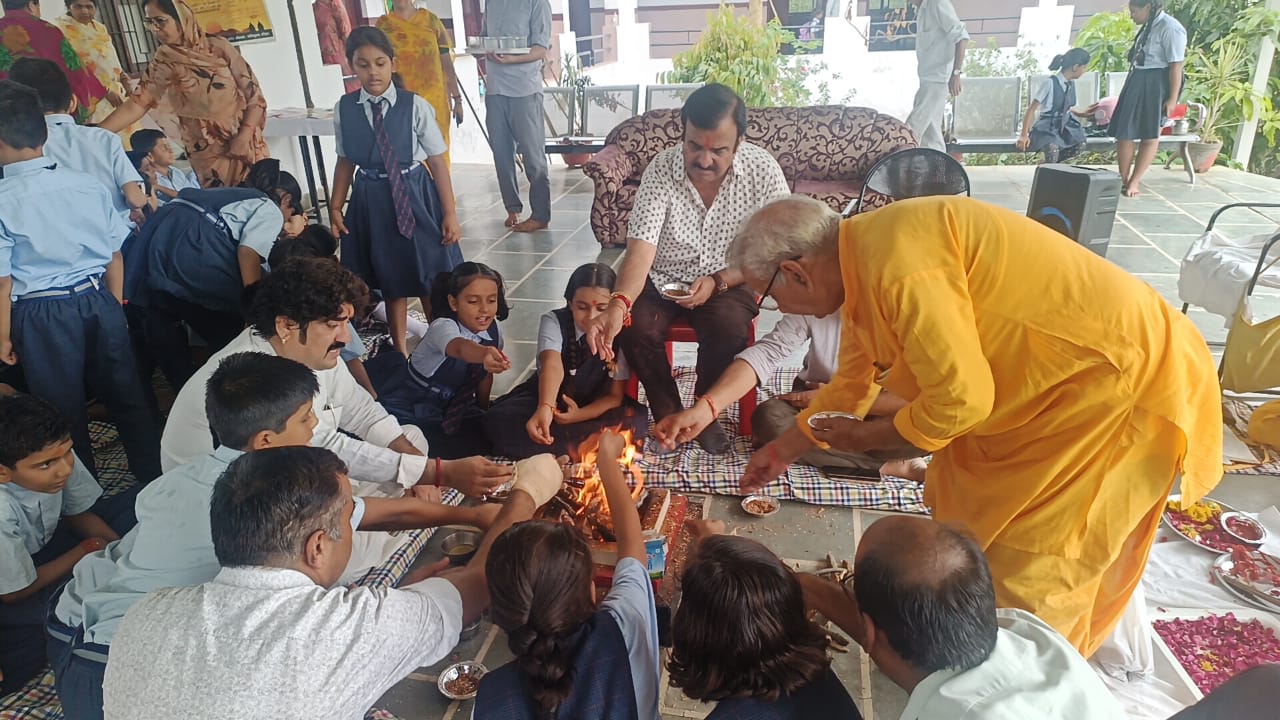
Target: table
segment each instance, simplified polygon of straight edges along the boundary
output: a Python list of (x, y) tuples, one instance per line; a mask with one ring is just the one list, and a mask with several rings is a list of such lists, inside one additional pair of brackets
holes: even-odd
[[(297, 137), (299, 142), (308, 192), (319, 221), (324, 218), (319, 214), (322, 206), (328, 207), (330, 196), (329, 185), (319, 138), (334, 135), (333, 109), (285, 108), (268, 109), (264, 137)], [(316, 183), (316, 170), (318, 170), (320, 189), (318, 194)], [(315, 155), (314, 169), (311, 152), (313, 148)]]

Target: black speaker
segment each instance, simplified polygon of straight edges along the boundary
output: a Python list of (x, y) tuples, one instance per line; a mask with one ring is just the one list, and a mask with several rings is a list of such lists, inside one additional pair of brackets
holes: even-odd
[(1121, 182), (1118, 173), (1107, 170), (1064, 164), (1046, 164), (1038, 167), (1035, 173), (1027, 214), (1030, 217), (1074, 240), (1099, 255), (1105, 257), (1121, 192)]

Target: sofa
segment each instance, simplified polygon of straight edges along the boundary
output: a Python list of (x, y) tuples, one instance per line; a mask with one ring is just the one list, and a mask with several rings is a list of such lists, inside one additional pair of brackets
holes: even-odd
[[(869, 108), (837, 106), (749, 108), (746, 140), (768, 150), (778, 161), (793, 192), (805, 194), (823, 201), (839, 213), (860, 193), (866, 175), (877, 161), (894, 151), (917, 146), (913, 133), (904, 122)], [(583, 166), (584, 173), (593, 180), (595, 193), (590, 222), (598, 241), (607, 248), (626, 244), (628, 220), (642, 176), (650, 161), (661, 151), (681, 143), (682, 129), (679, 109), (651, 110), (621, 123), (607, 135), (604, 148)], [(887, 198), (872, 195), (865, 206), (874, 207), (887, 203)]]

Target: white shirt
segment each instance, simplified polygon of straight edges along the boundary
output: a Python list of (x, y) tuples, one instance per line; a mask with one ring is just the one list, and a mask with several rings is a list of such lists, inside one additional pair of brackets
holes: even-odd
[(740, 145), (711, 207), (707, 207), (685, 171), (681, 145), (677, 145), (658, 154), (645, 170), (630, 216), (628, 236), (658, 247), (648, 276), (656, 286), (678, 281), (689, 282), (725, 268), (727, 250), (742, 223), (754, 212), (773, 200), (789, 196), (791, 191), (781, 168), (768, 151), (744, 141)]
[(784, 314), (772, 331), (735, 356), (751, 366), (761, 384), (769, 381), (777, 369), (793, 352), (807, 341), (810, 345), (803, 362), (803, 367), (798, 376), (799, 380), (815, 383), (827, 383), (835, 373), (838, 361), (841, 332), (841, 317), (839, 312), (820, 318), (809, 315)]
[(964, 23), (959, 18), (950, 0), (925, 0), (918, 9), (916, 43), (918, 75), (921, 82), (945, 83), (949, 81), (955, 68), (955, 47), (957, 43), (970, 38)]
[(7, 594), (27, 588), (38, 578), (31, 556), (40, 551), (51, 539), (62, 517), (89, 511), (102, 495), (102, 489), (86, 468), (76, 458), (71, 474), (62, 490), (52, 493), (37, 492), (23, 488), (12, 482), (0, 484), (0, 594)]
[[(554, 312), (548, 311), (540, 317), (537, 345), (537, 368), (540, 372), (542, 368), (541, 353), (550, 350), (562, 355), (564, 348), (564, 340), (559, 320)], [(628, 380), (631, 376), (631, 371), (623, 353), (616, 353), (614, 371), (610, 377), (615, 380)], [(579, 342), (586, 333), (575, 325), (575, 340)]]
[[(437, 124), (434, 110), (421, 95), (415, 95), (412, 110), (412, 128), (415, 139), (413, 150), (413, 162), (422, 162), (432, 156), (441, 155), (447, 151), (447, 145)], [(358, 102), (363, 106), (366, 118), (372, 128), (373, 119), (372, 100), (385, 100), (386, 104), (382, 108), (384, 118), (397, 101), (397, 90), (393, 84), (380, 96), (374, 97), (361, 88)], [(341, 124), (341, 101), (335, 105), (333, 118), (335, 134), (335, 152), (340, 157), (345, 157)]]
[[(379, 483), (397, 483), (407, 488), (417, 483), (425, 470), (428, 459), (423, 456), (404, 454), (386, 448), (402, 434), (400, 424), (357, 383), (344, 363), (338, 362), (334, 368), (315, 372), (320, 388), (314, 402), (315, 413), (319, 421), (312, 439), (312, 446), (329, 448), (348, 465), (351, 479)], [(270, 343), (254, 334), (252, 328), (247, 328), (201, 367), (178, 393), (165, 425), (161, 442), (162, 466), (166, 472), (210, 453), (214, 448), (205, 409), (205, 386), (223, 358), (236, 353), (248, 351), (276, 354)]]
[(951, 670), (935, 672), (921, 681), (910, 695), (900, 720), (1060, 720), (1125, 718), (1125, 714), (1107, 688), (1081, 655), (1058, 633), (1034, 615), (1017, 609), (1001, 609), (997, 611), (999, 628), (996, 646), (990, 657), (978, 667), (961, 672)]
[(1055, 89), (1055, 85), (1061, 85), (1064, 89), (1064, 94), (1069, 82), (1061, 72), (1058, 72), (1048, 78), (1037, 87), (1032, 97), (1032, 101), (1039, 103), (1039, 114), (1042, 115), (1046, 112), (1052, 110), (1052, 103)]
[(402, 588), (322, 588), (297, 570), (260, 567), (223, 568), (214, 580), (199, 586), (158, 590), (141, 601), (126, 615), (113, 644), (103, 686), (105, 717), (126, 720), (145, 718), (182, 718), (186, 720), (239, 720), (243, 718), (327, 718), (358, 720), (383, 693), (415, 669), (441, 660), (457, 644), (462, 623), (462, 600), (457, 590), (446, 580), (434, 578)]

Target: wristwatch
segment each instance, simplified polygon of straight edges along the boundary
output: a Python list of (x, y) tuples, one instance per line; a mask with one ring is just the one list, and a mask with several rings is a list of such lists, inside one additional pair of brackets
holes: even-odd
[(962, 75), (962, 70), (958, 69), (954, 70), (953, 71), (952, 76), (954, 77), (958, 77)]
[(718, 271), (712, 273), (710, 277), (715, 283), (717, 295), (725, 292), (729, 289), (729, 285), (723, 278), (722, 274)]

